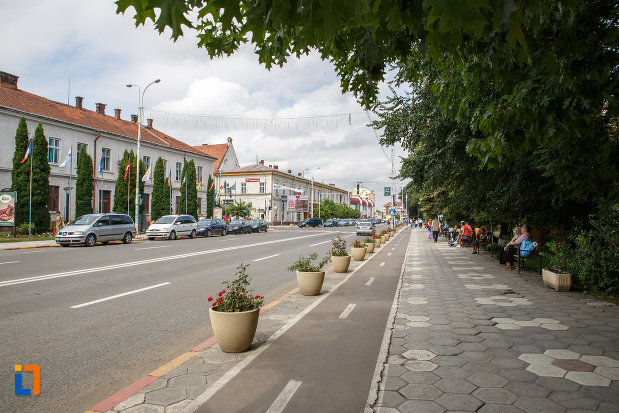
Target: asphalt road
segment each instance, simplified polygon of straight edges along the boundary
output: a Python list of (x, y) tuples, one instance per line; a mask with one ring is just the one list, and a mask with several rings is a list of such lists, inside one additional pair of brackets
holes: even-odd
[[(98, 402), (213, 335), (208, 316), (207, 298), (221, 290), (221, 281), (233, 279), (236, 267), (241, 263), (248, 263), (254, 291), (264, 296), (267, 303), (296, 287), (295, 275), (285, 270), (301, 254), (326, 252), (335, 233), (340, 232), (351, 242), (354, 237), (355, 227), (310, 229), (284, 229), (258, 234), (192, 239), (146, 241), (93, 247), (50, 248), (0, 252), (0, 360), (0, 412), (83, 412)], [(16, 364), (37, 364), (41, 366), (41, 393), (37, 396), (14, 396), (14, 368)], [(142, 291), (95, 303), (90, 302), (142, 289)], [(24, 388), (31, 386), (26, 379)]]

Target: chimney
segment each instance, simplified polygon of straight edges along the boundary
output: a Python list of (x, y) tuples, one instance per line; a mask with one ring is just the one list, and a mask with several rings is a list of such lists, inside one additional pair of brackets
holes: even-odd
[(115, 110), (114, 108), (115, 114), (115, 118), (119, 120), (121, 120), (121, 109), (117, 108)]
[(96, 103), (96, 112), (100, 114), (105, 115), (105, 110), (106, 104), (100, 103)]
[(79, 96), (77, 96), (75, 97), (76, 101), (75, 107), (79, 109), (82, 109), (83, 107), (83, 97)]
[(298, 173), (297, 176), (301, 177), (302, 175), (302, 173)]
[(232, 140), (234, 140), (230, 137), (228, 137), (227, 140), (228, 145), (229, 147), (232, 143)]
[(17, 84), (19, 77), (2, 71), (0, 71), (0, 85), (9, 88), (17, 90), (18, 89)]
[(262, 165), (264, 165), (264, 160), (260, 160), (259, 164), (260, 163)]
[(134, 114), (133, 114), (131, 116), (131, 122), (135, 124), (137, 124), (138, 120), (138, 115)]
[(278, 165), (273, 165), (273, 169), (278, 170)]
[(292, 172), (290, 169), (286, 171), (289, 173), (290, 175)]
[(147, 119), (147, 127), (151, 129), (153, 128), (153, 119)]

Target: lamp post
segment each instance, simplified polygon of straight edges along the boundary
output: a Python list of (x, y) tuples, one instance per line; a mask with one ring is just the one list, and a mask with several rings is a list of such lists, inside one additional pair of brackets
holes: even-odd
[(135, 201), (135, 219), (136, 233), (140, 232), (139, 231), (139, 222), (138, 224), (139, 217), (138, 212), (139, 204), (139, 200), (140, 162), (140, 151), (141, 129), (141, 125), (143, 121), (143, 105), (144, 95), (149, 86), (155, 83), (158, 83), (162, 80), (156, 79), (145, 87), (143, 92), (138, 84), (127, 84), (126, 86), (129, 88), (134, 87), (138, 87), (138, 100), (139, 108), (138, 115), (138, 136), (137, 141), (136, 164), (136, 178)]
[(314, 211), (313, 206), (314, 202), (314, 175), (315, 171), (319, 170), (321, 168), (319, 167), (312, 169), (311, 176), (312, 176), (311, 191), (311, 216), (313, 219), (314, 215)]

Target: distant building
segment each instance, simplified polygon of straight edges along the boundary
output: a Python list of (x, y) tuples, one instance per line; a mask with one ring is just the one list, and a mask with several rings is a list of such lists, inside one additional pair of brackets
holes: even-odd
[(360, 210), (362, 218), (373, 218), (375, 215), (375, 193), (367, 188), (359, 188), (356, 194), (351, 195), (350, 200), (350, 206), (355, 209)]
[(389, 203), (384, 204), (385, 217), (390, 220), (392, 216), (393, 216), (390, 211), (395, 210), (395, 214), (394, 214), (396, 217), (404, 215), (406, 213), (403, 213), (404, 207), (402, 201), (396, 201), (395, 208), (392, 207), (392, 202), (387, 202)]
[[(265, 219), (271, 223), (298, 222), (312, 215), (312, 204), (313, 206), (313, 216), (319, 216), (319, 203), (328, 199), (341, 204), (348, 205), (350, 197), (347, 190), (338, 188), (332, 185), (315, 182), (308, 178), (304, 178), (302, 173), (293, 174), (291, 169), (286, 172), (279, 169), (278, 165), (264, 165), (264, 160), (259, 163), (230, 170), (221, 173), (218, 197), (223, 205), (240, 200), (253, 204), (249, 216)], [(229, 190), (223, 188), (234, 188)], [(300, 210), (306, 208), (305, 212)]]
[[(48, 209), (52, 212), (60, 210), (67, 220), (75, 219), (75, 190), (69, 190), (69, 178), (72, 174), (71, 188), (75, 186), (77, 167), (77, 154), (83, 147), (93, 159), (95, 184), (93, 198), (93, 211), (98, 212), (109, 212), (113, 209), (114, 190), (120, 164), (124, 151), (133, 150), (135, 154), (138, 132), (138, 115), (131, 115), (131, 120), (122, 120), (120, 109), (115, 109), (113, 115), (106, 114), (106, 103), (95, 103), (96, 111), (84, 109), (82, 97), (76, 97), (75, 106), (57, 102), (21, 90), (17, 88), (18, 77), (4, 72), (0, 72), (0, 142), (4, 150), (0, 152), (0, 189), (10, 187), (15, 134), (21, 117), (25, 117), (31, 137), (39, 122), (43, 126), (45, 135), (48, 140), (48, 161), (51, 167)], [(193, 160), (196, 166), (197, 179), (206, 181), (212, 172), (216, 157), (207, 154), (154, 128), (152, 119), (147, 119), (147, 125), (142, 125), (140, 155), (147, 168), (152, 165), (151, 173), (159, 156), (165, 161), (166, 175), (172, 175), (172, 199), (176, 201), (171, 207), (173, 213), (184, 212), (179, 205), (183, 162)], [(143, 203), (145, 207), (145, 220), (150, 221), (150, 200), (152, 192), (152, 175), (146, 183)], [(198, 192), (198, 206), (200, 214), (206, 214), (206, 196), (208, 189), (204, 183)], [(71, 173), (68, 166), (64, 168), (59, 167), (71, 148), (73, 155)], [(124, 208), (116, 212), (126, 212)]]

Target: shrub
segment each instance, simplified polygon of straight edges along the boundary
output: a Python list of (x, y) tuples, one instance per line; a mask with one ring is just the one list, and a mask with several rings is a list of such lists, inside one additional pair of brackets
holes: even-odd
[[(26, 222), (19, 225), (18, 226), (16, 231), (18, 235), (28, 235), (29, 233), (29, 224), (30, 223)], [(33, 224), (32, 223), (31, 229), (31, 233), (34, 234), (36, 233), (35, 225)]]
[(333, 248), (329, 251), (329, 255), (334, 256), (348, 256), (348, 254), (346, 244), (340, 234), (336, 237), (336, 238), (332, 239), (332, 244)]
[(288, 271), (313, 272), (320, 272), (324, 266), (329, 260), (329, 256), (324, 257), (323, 259), (316, 264), (312, 262), (318, 258), (318, 253), (313, 253), (308, 257), (300, 256), (295, 262), (292, 266), (288, 267)]
[(246, 271), (247, 265), (241, 264), (237, 267), (236, 278), (232, 281), (225, 281), (222, 283), (225, 288), (217, 294), (216, 298), (209, 297), (207, 302), (212, 302), (212, 306), (218, 311), (227, 312), (240, 312), (253, 310), (262, 306), (264, 300), (264, 296), (254, 295), (252, 290), (249, 289), (250, 283), (249, 277)]

